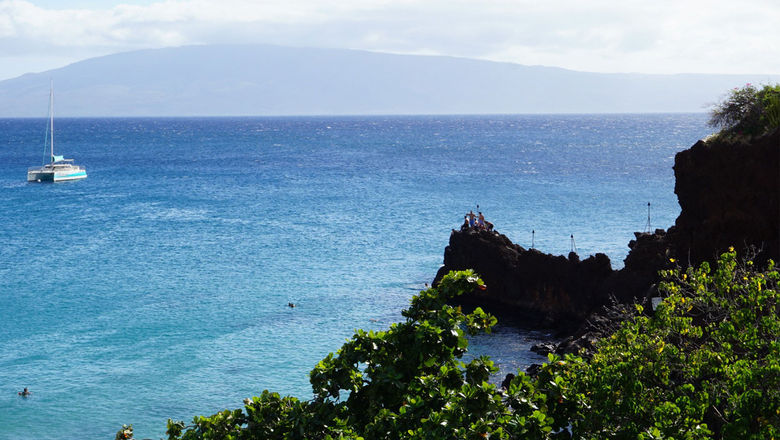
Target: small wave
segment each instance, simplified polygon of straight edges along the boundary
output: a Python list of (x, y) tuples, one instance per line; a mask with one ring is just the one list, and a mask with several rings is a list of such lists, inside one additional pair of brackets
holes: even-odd
[(227, 224), (238, 224), (245, 225), (252, 224), (253, 222), (249, 220), (245, 219), (233, 218), (216, 218), (212, 220), (214, 220)]
[(7, 189), (11, 189), (24, 187), (28, 185), (28, 183), (24, 181), (11, 181), (11, 182), (0, 184), (0, 188)]
[(207, 211), (202, 209), (168, 208), (152, 212), (148, 212), (141, 215), (144, 218), (154, 220), (192, 221), (207, 220)]
[(198, 221), (208, 219), (208, 211), (204, 209), (193, 209), (181, 208), (163, 207), (157, 202), (148, 202), (146, 203), (135, 203), (129, 207), (131, 211), (141, 218), (148, 220), (163, 221)]

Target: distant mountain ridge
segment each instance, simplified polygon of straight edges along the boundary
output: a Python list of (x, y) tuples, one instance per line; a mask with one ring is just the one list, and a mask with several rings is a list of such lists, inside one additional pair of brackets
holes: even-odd
[(26, 75), (0, 82), (0, 117), (45, 117), (49, 79), (54, 79), (56, 95), (55, 107), (58, 116), (204, 116), (446, 114), (587, 113), (701, 112), (730, 89), (747, 83), (780, 82), (780, 75), (727, 75), (693, 74), (665, 75), (585, 73), (552, 67), (534, 66), (439, 56), (397, 55), (353, 50), (302, 48), (261, 45), (211, 45), (142, 50), (92, 58), (50, 71)]

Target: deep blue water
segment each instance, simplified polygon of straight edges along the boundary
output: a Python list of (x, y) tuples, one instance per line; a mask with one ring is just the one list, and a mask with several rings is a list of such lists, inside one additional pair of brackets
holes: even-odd
[[(604, 251), (620, 268), (633, 232), (645, 229), (648, 202), (652, 203), (652, 227), (669, 227), (680, 211), (673, 190), (673, 155), (709, 133), (703, 114), (664, 115), (145, 119), (57, 119), (56, 150), (88, 168), (86, 181), (52, 184), (27, 184), (26, 168), (41, 163), (46, 120), (0, 119), (0, 439), (111, 438), (123, 423), (134, 423), (137, 437), (162, 438), (167, 418), (191, 420), (192, 416), (241, 406), (242, 399), (268, 389), (309, 399), (308, 370), (359, 328), (386, 328), (439, 268), (451, 228), (458, 228), (465, 212), (479, 204), (489, 221), (516, 243), (528, 247), (535, 229), (536, 247), (548, 253), (568, 253), (572, 233), (581, 256)], [(477, 352), (495, 356), (505, 374), (537, 360), (526, 348), (542, 336), (501, 326), (495, 335), (473, 341)], [(15, 394), (26, 385), (35, 395), (25, 400)]]

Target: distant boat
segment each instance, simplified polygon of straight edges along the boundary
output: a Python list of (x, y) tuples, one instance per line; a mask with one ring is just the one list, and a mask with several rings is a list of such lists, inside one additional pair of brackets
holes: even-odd
[(54, 154), (54, 127), (53, 86), (50, 88), (49, 113), (50, 120), (47, 128), (47, 138), (50, 148), (50, 162), (38, 167), (32, 167), (28, 168), (27, 177), (27, 182), (43, 182), (45, 181), (54, 182), (85, 179), (87, 175), (84, 167), (73, 164), (74, 159), (65, 159), (64, 156), (58, 156)]

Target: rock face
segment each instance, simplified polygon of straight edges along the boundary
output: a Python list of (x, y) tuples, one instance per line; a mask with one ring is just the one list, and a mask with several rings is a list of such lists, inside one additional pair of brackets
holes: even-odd
[(535, 249), (527, 249), (515, 244), (498, 232), (465, 228), (458, 231), (452, 230), (449, 245), (445, 248), (444, 263), (433, 281), (434, 286), (450, 270), (474, 269), (487, 284), (486, 291), (459, 298), (460, 304), (482, 307), (496, 315), (518, 317), (530, 327), (556, 327), (562, 332), (568, 333), (579, 327), (592, 312), (609, 303), (612, 298), (626, 303), (638, 294), (644, 298), (649, 286), (657, 279), (657, 270), (647, 269), (650, 265), (661, 267), (668, 263), (665, 244), (665, 233), (660, 230), (653, 234), (637, 234), (637, 240), (631, 243), (630, 266), (642, 269), (613, 271), (609, 258), (604, 254), (597, 254), (581, 261), (576, 253), (570, 253), (568, 257), (545, 254)]
[(581, 262), (575, 253), (570, 254), (569, 258), (544, 254), (535, 249), (527, 250), (513, 243), (505, 236), (494, 231), (467, 229), (452, 232), (449, 245), (445, 248), (444, 264), (434, 281), (434, 285), (450, 270), (474, 269), (486, 283), (488, 289), (476, 297), (464, 297), (464, 303), (473, 303), (491, 310), (501, 309), (525, 316), (539, 324), (547, 323), (580, 322), (585, 317), (590, 304), (603, 304), (607, 298), (597, 289), (612, 272), (609, 257), (600, 253)]
[[(559, 355), (579, 353), (589, 357), (595, 352), (597, 340), (606, 337), (617, 331), (625, 320), (637, 315), (637, 311), (632, 304), (618, 303), (608, 305), (604, 306), (590, 316), (572, 335), (567, 337), (555, 345), (554, 352)], [(648, 307), (647, 300), (641, 305)]]
[[(647, 300), (659, 279), (658, 271), (673, 266), (669, 258), (676, 258), (681, 265), (711, 260), (732, 245), (740, 251), (751, 244), (763, 249), (757, 260), (772, 258), (780, 261), (780, 190), (780, 129), (748, 144), (731, 144), (700, 141), (688, 150), (678, 153), (675, 159), (676, 192), (682, 211), (675, 224), (668, 232), (659, 229), (652, 233), (636, 233), (623, 269), (614, 272), (607, 256), (600, 253), (582, 260), (572, 252), (568, 257), (545, 254), (534, 249), (523, 249), (498, 232), (463, 228), (459, 231), (453, 230), (444, 254), (444, 264), (437, 274), (434, 285), (450, 270), (474, 269), (485, 281), (487, 289), (484, 293), (459, 299), (463, 304), (478, 305), (497, 315), (519, 317), (529, 326), (557, 327), (561, 333), (570, 334), (585, 322), (590, 315), (614, 300), (616, 304)], [(599, 333), (581, 329), (582, 335)], [(589, 319), (590, 324), (599, 320), (597, 316)]]
[(675, 189), (682, 212), (669, 232), (673, 250), (680, 260), (694, 264), (712, 259), (732, 245), (740, 252), (749, 244), (764, 249), (757, 260), (780, 257), (780, 128), (773, 132), (749, 143), (728, 143), (713, 141), (699, 141), (691, 148), (676, 154), (674, 168), (676, 181)]

